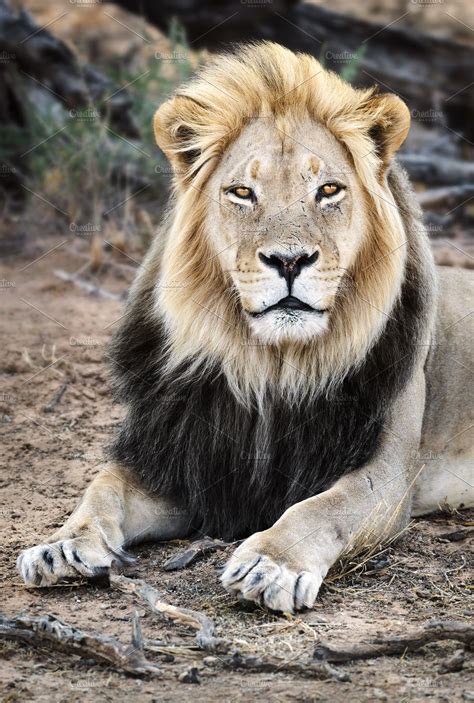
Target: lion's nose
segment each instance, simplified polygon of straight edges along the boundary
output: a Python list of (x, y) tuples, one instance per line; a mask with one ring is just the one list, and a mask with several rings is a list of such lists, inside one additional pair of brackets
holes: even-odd
[(267, 255), (260, 252), (259, 255), (260, 260), (267, 266), (277, 269), (279, 274), (286, 280), (290, 295), (294, 280), (301, 272), (303, 268), (311, 265), (316, 262), (319, 256), (319, 251), (317, 250), (310, 255), (303, 252), (293, 256), (281, 253), (271, 253)]

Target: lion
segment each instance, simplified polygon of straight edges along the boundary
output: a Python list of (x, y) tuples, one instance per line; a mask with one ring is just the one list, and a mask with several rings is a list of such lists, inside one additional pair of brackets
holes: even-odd
[(126, 548), (143, 541), (206, 535), (241, 541), (220, 576), (228, 591), (277, 611), (290, 612), (312, 607), (328, 571), (349, 551), (390, 540), (406, 527), (411, 516), (474, 505), (471, 466), (472, 399), (466, 374), (472, 331), (472, 280), (466, 271), (435, 268), (414, 192), (395, 155), (409, 133), (410, 111), (397, 95), (355, 89), (307, 55), (294, 53), (274, 43), (245, 45), (213, 59), (157, 111), (154, 125), (157, 142), (174, 169), (174, 188), (166, 221), (140, 268), (109, 353), (118, 394), (128, 411), (103, 467), (64, 526), (42, 544), (23, 551), (17, 564), (25, 583), (46, 586), (78, 575), (93, 577), (107, 573), (113, 562), (128, 559)]

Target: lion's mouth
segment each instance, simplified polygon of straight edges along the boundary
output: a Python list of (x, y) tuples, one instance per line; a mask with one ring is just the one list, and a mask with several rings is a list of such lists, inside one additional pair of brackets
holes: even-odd
[(280, 300), (276, 303), (258, 312), (250, 312), (249, 314), (254, 317), (260, 317), (272, 311), (300, 311), (309, 312), (321, 315), (328, 311), (325, 309), (319, 309), (311, 307), (310, 305), (293, 296), (289, 295)]

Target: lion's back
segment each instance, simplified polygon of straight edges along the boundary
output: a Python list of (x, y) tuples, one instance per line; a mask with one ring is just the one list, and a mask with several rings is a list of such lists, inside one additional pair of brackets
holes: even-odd
[(472, 341), (474, 334), (474, 273), (468, 270), (448, 267), (437, 267), (438, 281), (438, 305), (432, 347), (426, 366), (426, 402), (422, 444), (431, 450), (449, 455), (455, 455), (468, 450), (473, 443), (473, 438), (469, 428), (474, 420), (474, 405), (472, 389), (473, 348)]

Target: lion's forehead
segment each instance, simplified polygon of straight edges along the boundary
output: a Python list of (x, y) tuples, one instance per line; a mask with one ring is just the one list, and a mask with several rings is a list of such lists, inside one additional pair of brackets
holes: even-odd
[(342, 144), (322, 125), (310, 119), (284, 124), (269, 120), (257, 119), (246, 126), (235, 140), (228, 148), (216, 170), (217, 177), (227, 179), (229, 183), (235, 180), (242, 180), (276, 188), (280, 185), (302, 187), (300, 182), (335, 177), (351, 180), (356, 177), (355, 171)]

